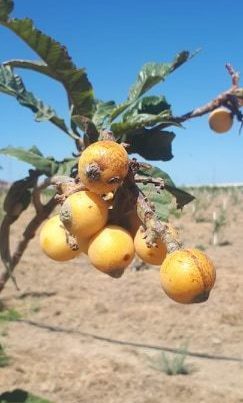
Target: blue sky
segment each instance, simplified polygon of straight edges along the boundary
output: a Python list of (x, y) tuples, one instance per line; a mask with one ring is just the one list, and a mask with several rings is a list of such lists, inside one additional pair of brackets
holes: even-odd
[[(243, 2), (239, 1), (234, 4), (229, 0), (214, 1), (176, 0), (165, 1), (159, 0), (126, 0), (122, 1), (100, 0), (58, 2), (49, 0), (38, 2), (31, 0), (15, 0), (14, 16), (20, 18), (28, 16), (34, 20), (37, 27), (67, 46), (70, 54), (77, 65), (86, 68), (89, 78), (93, 85), (96, 97), (107, 101), (113, 99), (117, 102), (124, 100), (142, 65), (147, 62), (171, 61), (175, 54), (184, 49), (192, 51), (201, 47), (201, 52), (169, 77), (166, 82), (155, 87), (154, 93), (166, 96), (168, 102), (172, 104), (175, 115), (179, 115), (205, 103), (229, 87), (231, 83), (224, 66), (226, 62), (232, 63), (236, 69), (243, 73), (243, 53), (242, 49), (243, 29), (242, 19), (243, 11)], [(242, 154), (243, 146), (243, 134), (239, 136), (239, 123), (235, 122), (234, 126), (228, 134), (217, 135), (210, 131), (207, 122), (207, 116), (185, 122), (185, 129), (175, 129), (176, 137), (173, 143), (174, 158), (169, 162), (157, 163), (163, 170), (167, 171), (178, 185), (235, 182), (242, 182), (243, 162)], [(0, 93), (0, 148), (11, 145), (29, 148), (35, 143), (45, 155), (54, 155), (58, 160), (70, 155), (74, 149), (72, 141), (49, 123), (36, 123), (30, 111), (22, 107), (13, 99)], [(19, 70), (27, 88), (48, 104), (52, 105), (60, 116), (68, 117), (67, 105), (65, 93), (59, 84), (37, 74)], [(12, 33), (0, 26), (0, 62), (13, 58), (38, 58), (35, 54)], [(0, 178), (13, 181), (27, 174), (29, 166), (9, 158), (0, 156), (0, 165), (4, 168), (0, 172)]]

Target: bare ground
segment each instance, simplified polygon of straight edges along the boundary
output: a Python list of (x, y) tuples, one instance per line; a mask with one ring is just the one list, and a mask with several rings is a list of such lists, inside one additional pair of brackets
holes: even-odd
[[(22, 317), (35, 322), (81, 332), (55, 332), (22, 322), (10, 322), (1, 325), (0, 340), (11, 360), (10, 365), (0, 369), (0, 392), (17, 388), (22, 388), (57, 403), (195, 403), (243, 403), (243, 362), (224, 360), (187, 357), (185, 361), (189, 371), (187, 375), (170, 376), (154, 367), (162, 362), (161, 352), (154, 349), (136, 347), (95, 338), (95, 336), (130, 342), (176, 348), (188, 343), (188, 350), (207, 354), (243, 358), (243, 271), (242, 256), (243, 252), (242, 229), (243, 224), (242, 195), (236, 200), (223, 194), (210, 198), (204, 194), (205, 206), (186, 207), (181, 218), (171, 220), (180, 228), (185, 246), (199, 246), (206, 249), (206, 253), (214, 260), (217, 270), (216, 285), (206, 303), (194, 305), (181, 305), (172, 301), (162, 292), (159, 281), (159, 271), (157, 267), (137, 272), (128, 269), (121, 279), (112, 279), (91, 267), (85, 256), (68, 263), (58, 264), (51, 261), (40, 252), (37, 238), (32, 241), (16, 271), (20, 292), (16, 291), (12, 283), (8, 283), (1, 296), (4, 308), (13, 308), (21, 313)], [(212, 212), (221, 210), (222, 202), (227, 205), (227, 225), (219, 232), (226, 246), (212, 246)], [(16, 235), (23, 226), (24, 217), (16, 226)]]

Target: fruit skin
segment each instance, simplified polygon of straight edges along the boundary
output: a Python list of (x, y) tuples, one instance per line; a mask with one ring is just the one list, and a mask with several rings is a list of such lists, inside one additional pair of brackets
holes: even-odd
[(128, 172), (128, 155), (124, 147), (114, 141), (98, 141), (88, 146), (82, 153), (79, 159), (78, 168), (78, 172), (82, 183), (90, 190), (98, 194), (103, 194), (115, 191), (120, 186)]
[(40, 244), (41, 248), (46, 255), (52, 259), (58, 261), (66, 261), (70, 260), (79, 255), (82, 251), (80, 248), (75, 251), (71, 249), (66, 240), (66, 233), (63, 225), (60, 220), (59, 215), (55, 215), (46, 221), (42, 227), (40, 233)]
[(121, 227), (116, 225), (108, 225), (91, 238), (89, 245), (88, 251), (88, 255), (93, 266), (99, 270), (111, 276), (116, 278), (120, 277), (123, 273), (125, 268), (130, 264), (133, 259), (134, 255), (134, 247), (133, 240), (131, 236), (128, 231)]
[(139, 228), (135, 236), (134, 241), (134, 245), (136, 254), (145, 262), (152, 265), (161, 265), (165, 258), (167, 253), (167, 249), (165, 244), (161, 239), (157, 239), (156, 244), (157, 242), (157, 247), (155, 246), (149, 248), (146, 243), (145, 235), (144, 231), (141, 226), (141, 228)]
[(217, 133), (223, 133), (229, 131), (231, 128), (233, 123), (233, 119), (232, 114), (228, 109), (221, 107), (216, 109), (209, 114), (209, 125), (211, 129)]
[(108, 218), (108, 206), (106, 202), (98, 195), (92, 192), (88, 191), (81, 191), (73, 194), (68, 197), (62, 206), (60, 212), (60, 217), (65, 226), (69, 231), (72, 234), (80, 238), (89, 238), (99, 231), (102, 228), (106, 225)]
[(185, 304), (203, 302), (208, 299), (210, 291), (214, 285), (216, 277), (216, 273), (215, 268), (211, 260), (202, 252), (200, 250), (191, 248), (192, 249), (187, 249), (177, 250), (167, 255), (160, 269), (160, 279), (162, 287), (166, 294), (172, 299), (177, 302)]

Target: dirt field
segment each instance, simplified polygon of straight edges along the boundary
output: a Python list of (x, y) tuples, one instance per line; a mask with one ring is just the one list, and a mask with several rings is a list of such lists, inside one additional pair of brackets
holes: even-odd
[[(159, 271), (157, 267), (137, 272), (128, 269), (124, 276), (119, 279), (113, 279), (100, 273), (90, 266), (85, 256), (70, 263), (59, 264), (52, 262), (39, 251), (38, 238), (32, 241), (16, 271), (20, 292), (16, 291), (12, 283), (8, 283), (1, 296), (2, 309), (13, 308), (24, 318), (39, 324), (60, 327), (66, 331), (52, 331), (22, 322), (3, 322), (0, 331), (0, 341), (10, 359), (10, 365), (0, 368), (0, 392), (20, 388), (58, 403), (243, 403), (243, 362), (186, 356), (185, 363), (189, 373), (170, 376), (156, 367), (163, 364), (162, 351), (129, 345), (133, 343), (180, 348), (187, 343), (188, 351), (243, 359), (243, 240), (242, 236), (243, 220), (243, 194), (241, 190), (201, 191), (201, 202), (195, 201), (185, 208), (181, 218), (172, 215), (171, 219), (181, 231), (185, 246), (196, 246), (205, 250), (214, 261), (217, 269), (217, 279), (215, 287), (206, 303), (193, 305), (181, 305), (172, 301), (162, 292), (159, 281)], [(212, 219), (214, 210), (219, 222), (218, 241), (221, 245), (212, 245), (214, 223)], [(15, 229), (16, 236), (26, 220), (21, 218)], [(130, 342), (126, 344), (116, 344), (114, 340)], [(171, 361), (176, 355), (166, 353)], [(114, 339), (107, 341), (101, 338)]]

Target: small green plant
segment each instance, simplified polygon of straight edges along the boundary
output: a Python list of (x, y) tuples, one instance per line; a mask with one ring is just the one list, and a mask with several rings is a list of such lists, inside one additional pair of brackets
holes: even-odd
[(0, 396), (0, 403), (8, 403), (12, 402), (19, 403), (51, 403), (50, 401), (37, 396), (32, 395), (32, 394), (24, 390), (20, 389), (14, 389), (16, 390), (4, 392)]
[[(219, 244), (219, 234), (222, 230), (222, 228), (226, 226), (227, 222), (226, 213), (222, 206), (218, 215), (216, 211), (213, 212), (213, 244), (214, 246)], [(223, 244), (225, 244), (224, 241)]]
[(6, 309), (2, 311), (0, 311), (0, 323), (3, 322), (13, 321), (17, 320), (21, 318), (21, 314), (17, 311), (14, 309)]
[(187, 347), (183, 346), (179, 351), (177, 354), (173, 355), (173, 357), (169, 359), (169, 355), (164, 352), (161, 353), (159, 358), (156, 358), (158, 359), (152, 361), (152, 366), (153, 368), (165, 373), (170, 376), (182, 374), (182, 375), (186, 375), (190, 373), (190, 369), (189, 368), (185, 363), (185, 362), (187, 355)]
[(0, 347), (0, 368), (5, 367), (8, 365), (9, 365), (9, 358), (6, 353), (4, 348), (1, 344)]

